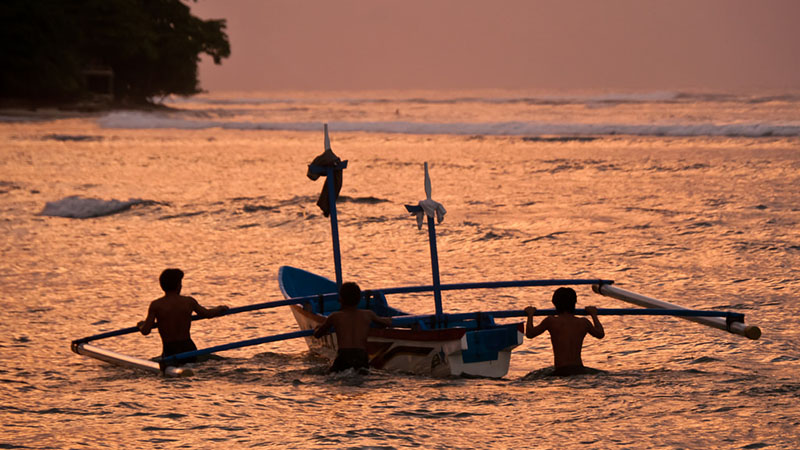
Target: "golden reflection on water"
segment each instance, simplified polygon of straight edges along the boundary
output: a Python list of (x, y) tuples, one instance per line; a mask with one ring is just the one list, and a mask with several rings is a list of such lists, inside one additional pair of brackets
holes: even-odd
[[(185, 269), (184, 290), (205, 304), (238, 306), (279, 299), (277, 268), (285, 263), (332, 277), (329, 226), (313, 205), (321, 185), (305, 178), (306, 165), (322, 147), (318, 133), (205, 130), (104, 130), (86, 120), (2, 125), (0, 180), (18, 186), (0, 195), (2, 242), (0, 281), (3, 290), (1, 378), (5, 442), (32, 447), (122, 446), (265, 447), (289, 448), (369, 446), (466, 448), (561, 447), (736, 447), (764, 443), (788, 449), (797, 438), (798, 359), (797, 250), (799, 165), (796, 140), (608, 138), (590, 142), (526, 142), (521, 139), (334, 133), (333, 150), (349, 162), (342, 194), (353, 199), (375, 198), (379, 201), (340, 203), (340, 223), (344, 276), (368, 287), (426, 284), (430, 281), (427, 237), (402, 207), (423, 199), (422, 162), (430, 162), (434, 196), (449, 211), (438, 233), (442, 282), (585, 277), (613, 278), (622, 287), (691, 307), (735, 309), (764, 330), (763, 339), (753, 342), (671, 318), (605, 317), (607, 339), (586, 341), (584, 362), (610, 372), (604, 376), (554, 380), (526, 374), (552, 364), (547, 337), (526, 342), (513, 354), (511, 370), (505, 380), (438, 380), (380, 373), (365, 379), (329, 379), (322, 375), (325, 362), (308, 355), (301, 340), (224, 352), (224, 360), (203, 364), (192, 379), (169, 380), (107, 366), (69, 352), (68, 341), (88, 334), (130, 326), (143, 317), (148, 302), (159, 295), (156, 277), (165, 266)], [(296, 326), (286, 310), (269, 310), (194, 324), (194, 340), (205, 346), (282, 332)], [(444, 293), (445, 310), (466, 311), (549, 306), (549, 288)], [(106, 217), (83, 220), (38, 216), (45, 203), (72, 195), (105, 199), (139, 198), (158, 202)], [(130, 336), (106, 340), (109, 348), (145, 357), (159, 353), (157, 337)], [(389, 300), (408, 312), (432, 312), (430, 296), (406, 295)], [(579, 289), (579, 303), (610, 307), (625, 306)], [(101, 137), (87, 142), (43, 140), (42, 135), (57, 133)]]

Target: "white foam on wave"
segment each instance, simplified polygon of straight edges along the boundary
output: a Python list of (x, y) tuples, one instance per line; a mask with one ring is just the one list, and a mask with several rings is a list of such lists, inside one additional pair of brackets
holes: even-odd
[(655, 91), (653, 92), (632, 93), (618, 92), (614, 92), (598, 94), (589, 94), (585, 95), (579, 94), (542, 95), (519, 97), (505, 97), (460, 99), (466, 101), (493, 103), (516, 103), (562, 105), (583, 104), (587, 105), (611, 103), (615, 104), (630, 103), (669, 103), (678, 101), (684, 98), (688, 98), (687, 94), (683, 94), (679, 92), (665, 91)]
[[(521, 122), (435, 123), (398, 121), (370, 122), (348, 122), (329, 122), (330, 126), (340, 132), (369, 132), (403, 134), (492, 135), (505, 136), (554, 135), (589, 136), (620, 135), (686, 137), (713, 136), (744, 137), (761, 137), (770, 136), (785, 137), (800, 136), (800, 123), (793, 122), (779, 123), (735, 123), (727, 124), (705, 123), (653, 123), (645, 124)], [(242, 130), (318, 131), (322, 125), (317, 122), (250, 122), (209, 120), (142, 112), (113, 112), (97, 120), (100, 126), (106, 128), (141, 129), (207, 129), (214, 128)]]
[(76, 218), (88, 218), (106, 216), (128, 210), (133, 206), (139, 204), (151, 203), (150, 201), (139, 199), (130, 199), (126, 201), (122, 201), (114, 199), (110, 200), (105, 200), (93, 198), (85, 198), (78, 196), (71, 196), (60, 200), (52, 202), (47, 202), (40, 215), (57, 217)]
[[(640, 102), (668, 102), (677, 100), (681, 95), (681, 93), (669, 91), (653, 91), (655, 92), (637, 93), (610, 93), (586, 97), (586, 102), (629, 102), (633, 103)], [(583, 100), (579, 98), (573, 99), (577, 101)]]
[[(440, 95), (424, 96), (395, 97), (378, 95), (377, 97), (341, 96), (311, 98), (271, 97), (266, 96), (252, 97), (235, 97), (201, 96), (187, 97), (173, 96), (164, 100), (165, 103), (178, 106), (195, 104), (200, 105), (265, 105), (287, 103), (342, 103), (349, 104), (372, 103), (390, 103), (394, 104), (407, 103), (438, 104), (477, 103), (493, 103), (569, 104), (618, 103), (650, 103), (673, 102), (683, 99), (694, 100), (696, 95), (672, 91), (654, 91), (650, 92), (618, 92), (579, 94), (547, 94), (529, 95), (445, 96)], [(717, 97), (705, 95), (703, 99), (712, 100)]]
[(199, 97), (184, 97), (174, 96), (168, 98), (163, 101), (164, 103), (178, 106), (196, 104), (203, 105), (207, 104), (214, 105), (255, 105), (253, 106), (288, 103), (297, 103), (301, 100), (286, 98), (247, 98), (243, 97), (231, 98), (220, 98), (197, 96)]
[(104, 128), (131, 129), (160, 129), (164, 128), (179, 129), (203, 129), (217, 127), (219, 122), (178, 117), (157, 113), (152, 113), (132, 111), (119, 111), (109, 113), (98, 119), (98, 124)]

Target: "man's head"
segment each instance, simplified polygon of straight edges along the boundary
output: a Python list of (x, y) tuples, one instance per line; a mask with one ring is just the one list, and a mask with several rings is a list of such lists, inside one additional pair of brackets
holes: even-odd
[(573, 288), (561, 287), (555, 291), (552, 298), (552, 302), (558, 312), (574, 312), (577, 299), (576, 293)]
[(360, 300), (361, 296), (361, 289), (356, 283), (352, 282), (347, 282), (342, 284), (339, 291), (339, 298), (340, 302), (343, 306), (347, 306), (352, 307), (357, 306)]
[(160, 276), (159, 281), (162, 289), (165, 293), (169, 292), (173, 292), (180, 293), (182, 285), (182, 280), (184, 273), (180, 269), (172, 268), (168, 268), (163, 271)]

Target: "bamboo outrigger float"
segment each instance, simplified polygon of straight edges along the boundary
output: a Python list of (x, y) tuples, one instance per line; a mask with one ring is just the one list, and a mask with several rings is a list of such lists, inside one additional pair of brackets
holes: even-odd
[[(431, 199), (431, 183), (426, 162), (425, 167), (425, 184), (426, 198), (417, 205), (406, 206), (407, 211), (427, 219), (431, 263), (432, 285), (425, 285), (365, 290), (359, 307), (373, 310), (379, 315), (392, 318), (392, 328), (371, 330), (368, 341), (371, 366), (387, 370), (434, 376), (472, 376), (500, 378), (508, 372), (512, 350), (523, 342), (523, 323), (497, 324), (496, 319), (526, 317), (523, 310), (482, 311), (465, 313), (447, 313), (443, 311), (442, 291), (541, 286), (591, 285), (594, 292), (645, 308), (598, 309), (598, 315), (654, 315), (679, 317), (753, 339), (758, 339), (762, 333), (758, 327), (744, 324), (744, 314), (732, 312), (692, 310), (616, 287), (612, 280), (576, 279), (527, 280), (442, 284), (439, 276), (434, 215), (438, 214), (440, 223), (445, 209)], [(71, 347), (74, 352), (113, 364), (173, 376), (189, 376), (193, 370), (178, 366), (181, 360), (232, 349), (304, 337), (310, 350), (331, 359), (337, 354), (335, 334), (318, 339), (312, 337), (314, 328), (323, 322), (327, 315), (338, 309), (338, 287), (343, 284), (336, 204), (335, 172), (347, 168), (347, 162), (336, 159), (336, 163), (324, 166), (309, 165), (309, 173), (325, 176), (333, 249), (335, 281), (294, 267), (284, 266), (279, 269), (279, 287), (286, 299), (228, 309), (222, 316), (288, 305), (301, 330), (219, 345), (152, 360), (147, 360), (122, 354), (96, 346), (91, 342), (137, 332), (139, 328), (133, 327), (103, 333), (72, 341)], [(434, 292), (435, 314), (412, 315), (390, 306), (386, 299), (387, 294)], [(326, 124), (324, 140), (326, 153), (331, 150)], [(554, 310), (543, 309), (536, 312), (539, 316), (556, 314)], [(584, 310), (577, 310), (575, 314), (586, 314)]]
[(683, 315), (679, 311), (692, 311), (687, 308), (652, 298), (614, 286), (601, 284), (597, 284), (592, 286), (593, 291), (602, 295), (614, 298), (646, 308), (653, 308), (657, 310), (671, 310), (676, 311), (675, 316), (679, 316), (687, 320), (730, 332), (736, 334), (755, 340), (761, 336), (761, 331), (759, 327), (751, 325), (744, 325), (744, 314), (732, 314), (722, 317), (715, 317), (689, 314)]

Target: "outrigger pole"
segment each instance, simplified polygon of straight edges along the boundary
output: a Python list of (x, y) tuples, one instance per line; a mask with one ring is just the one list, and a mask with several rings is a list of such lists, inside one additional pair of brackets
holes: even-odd
[(163, 373), (165, 376), (176, 377), (190, 376), (194, 374), (191, 369), (171, 366), (161, 367), (158, 362), (153, 361), (122, 354), (87, 343), (83, 343), (73, 347), (73, 350), (78, 354), (91, 357), (102, 361), (121, 366), (144, 370), (157, 374)]
[[(694, 310), (682, 308), (675, 309), (635, 308), (597, 308), (597, 315), (614, 316), (632, 315), (647, 316), (670, 316), (700, 318), (723, 318), (738, 321), (744, 321), (744, 314), (735, 312), (708, 310)], [(503, 318), (526, 317), (525, 310), (500, 310), (496, 311), (486, 311), (462, 313), (447, 313), (447, 319), (455, 321), (472, 320), (480, 320), (484, 318)], [(392, 326), (403, 326), (432, 319), (436, 316), (428, 315), (415, 315), (411, 316), (392, 317)], [(546, 316), (560, 314), (556, 309), (537, 309), (533, 316)], [(590, 315), (585, 309), (575, 309), (574, 315)]]
[(160, 358), (160, 363), (166, 365), (171, 364), (175, 364), (182, 360), (195, 357), (238, 348), (291, 339), (313, 335), (314, 330), (301, 330), (282, 334), (272, 335), (264, 337), (244, 340), (232, 343), (224, 344), (210, 347), (194, 351), (186, 352), (173, 355), (164, 358)]
[[(299, 332), (275, 335), (226, 344), (199, 350), (197, 354), (190, 353), (174, 355), (160, 362), (126, 355), (94, 345), (90, 342), (117, 336), (121, 336), (139, 331), (138, 327), (130, 327), (112, 331), (106, 332), (71, 341), (71, 349), (75, 353), (117, 365), (139, 369), (155, 373), (162, 373), (166, 376), (177, 377), (193, 375), (190, 369), (169, 366), (169, 362), (174, 364), (181, 359), (212, 353), (219, 351), (306, 336), (311, 334), (314, 330), (306, 330)], [(334, 298), (338, 294), (325, 294), (256, 304), (233, 308), (226, 311), (218, 317), (244, 312), (295, 304), (305, 301), (322, 301), (326, 298)], [(207, 319), (193, 314), (192, 321)]]
[(490, 289), (516, 287), (566, 286), (571, 285), (579, 285), (612, 284), (613, 280), (591, 279), (539, 279), (535, 280), (525, 280), (507, 281), (440, 284), (436, 286), (427, 285), (400, 287), (380, 289), (370, 289), (375, 292), (380, 292), (385, 295), (392, 294), (429, 292), (438, 290), (441, 291), (458, 290), (479, 289)]
[[(307, 297), (303, 299), (289, 299), (255, 304), (232, 308), (214, 317), (218, 317), (245, 312), (290, 305), (295, 304), (305, 299), (307, 301), (316, 300), (320, 297), (316, 295)], [(134, 333), (139, 331), (139, 327), (128, 327), (121, 329), (102, 333), (74, 340), (71, 343), (72, 350), (76, 352), (76, 346), (93, 341)], [(203, 320), (208, 318), (192, 315), (191, 321), (199, 320)], [(332, 297), (335, 294), (327, 294)]]
[[(652, 298), (616, 287), (600, 283), (592, 286), (593, 291), (599, 294), (648, 308), (683, 310), (689, 310), (684, 307)], [(723, 330), (755, 340), (761, 336), (761, 331), (759, 327), (751, 325), (744, 325), (743, 315), (740, 317), (726, 316), (725, 318), (713, 317), (692, 316), (688, 315), (681, 315), (682, 318), (698, 323)]]

